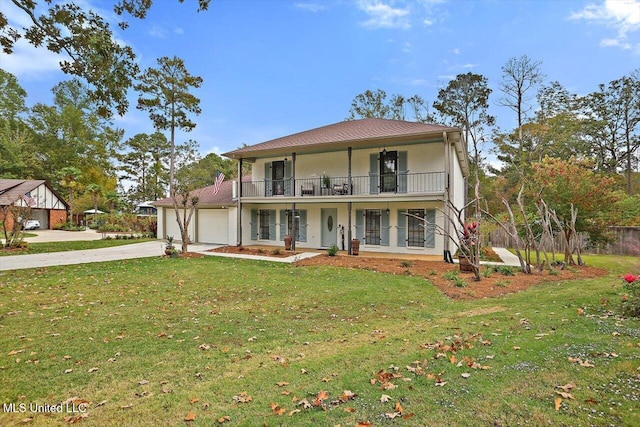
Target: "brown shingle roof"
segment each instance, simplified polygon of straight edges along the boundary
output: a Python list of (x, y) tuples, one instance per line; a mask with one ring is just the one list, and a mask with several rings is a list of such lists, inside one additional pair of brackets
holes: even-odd
[(390, 138), (409, 137), (423, 137), (429, 134), (440, 135), (446, 131), (457, 131), (458, 129), (442, 125), (383, 119), (370, 118), (366, 119), (345, 121), (317, 128), (234, 150), (222, 155), (232, 158), (241, 158), (259, 154), (259, 152), (282, 149), (320, 146), (338, 143), (376, 141)]
[[(233, 204), (232, 194), (233, 180), (224, 181), (221, 185), (218, 193), (214, 195), (214, 187), (213, 185), (194, 190), (191, 194), (199, 197), (198, 206), (224, 206)], [(153, 205), (158, 206), (173, 206), (172, 198), (165, 198), (153, 202)]]
[(0, 205), (5, 206), (9, 205), (17, 201), (23, 196), (45, 182), (44, 180), (33, 180), (11, 179), (0, 179)]

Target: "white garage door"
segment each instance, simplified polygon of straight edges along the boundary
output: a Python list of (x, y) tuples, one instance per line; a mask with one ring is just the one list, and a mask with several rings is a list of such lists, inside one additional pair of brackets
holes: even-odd
[(198, 213), (198, 242), (202, 243), (229, 244), (229, 209), (202, 209), (197, 211)]
[[(164, 213), (166, 224), (166, 236), (173, 236), (176, 241), (181, 241), (181, 236), (180, 229), (177, 222), (175, 212), (173, 208), (164, 208)], [(192, 241), (194, 241), (195, 218), (192, 218), (189, 225), (189, 235)], [(184, 211), (180, 210), (180, 217), (183, 218), (183, 212)]]

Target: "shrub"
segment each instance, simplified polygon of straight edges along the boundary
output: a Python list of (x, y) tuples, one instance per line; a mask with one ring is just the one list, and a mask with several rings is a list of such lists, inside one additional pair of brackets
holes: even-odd
[(274, 256), (280, 255), (281, 251), (279, 248), (276, 248), (271, 251), (272, 255), (276, 255)]
[(411, 261), (406, 260), (402, 260), (404, 261), (401, 261), (401, 266), (405, 268), (408, 268), (412, 266), (413, 265)]
[(640, 317), (640, 276), (635, 276), (631, 274), (628, 274), (623, 277), (624, 282), (623, 287), (625, 293), (622, 297), (622, 314), (629, 317)]
[(339, 250), (338, 246), (336, 245), (332, 245), (331, 247), (327, 248), (327, 255), (330, 256), (336, 256)]

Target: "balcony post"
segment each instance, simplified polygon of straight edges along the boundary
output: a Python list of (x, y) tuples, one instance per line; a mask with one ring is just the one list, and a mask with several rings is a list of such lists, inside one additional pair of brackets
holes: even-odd
[[(352, 235), (352, 203), (350, 200), (347, 205), (348, 209), (348, 235), (347, 239), (348, 255), (352, 255), (352, 245), (351, 247)], [(351, 171), (352, 165), (352, 147), (348, 147), (348, 181), (349, 195), (353, 195), (352, 188), (352, 182), (351, 178), (352, 170)]]

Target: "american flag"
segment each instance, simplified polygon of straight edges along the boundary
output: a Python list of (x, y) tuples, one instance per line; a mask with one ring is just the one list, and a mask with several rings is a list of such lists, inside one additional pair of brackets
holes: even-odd
[(36, 201), (31, 195), (29, 191), (28, 193), (24, 194), (23, 199), (27, 203), (29, 207), (35, 207), (37, 203)]
[(221, 185), (225, 177), (226, 176), (222, 173), (219, 173), (217, 176), (213, 185), (214, 187), (213, 189), (214, 195), (218, 193)]

